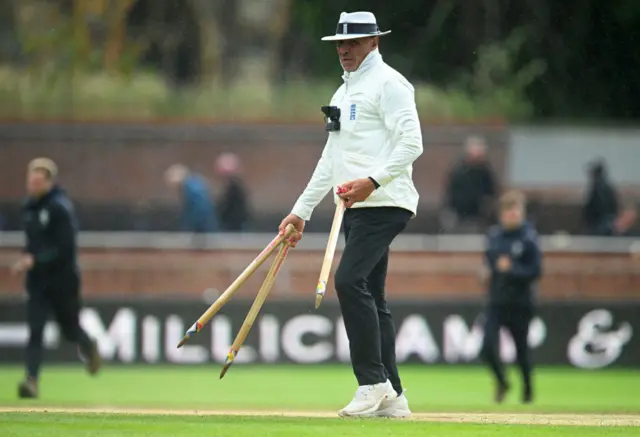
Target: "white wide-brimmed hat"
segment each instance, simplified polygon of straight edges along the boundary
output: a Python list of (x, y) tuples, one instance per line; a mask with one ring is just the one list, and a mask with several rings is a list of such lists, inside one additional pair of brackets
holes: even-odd
[(323, 41), (332, 41), (345, 40), (386, 35), (392, 31), (381, 32), (378, 27), (375, 15), (370, 12), (356, 12), (350, 13), (342, 12), (340, 16), (339, 23), (337, 27), (335, 35), (327, 36), (322, 38)]

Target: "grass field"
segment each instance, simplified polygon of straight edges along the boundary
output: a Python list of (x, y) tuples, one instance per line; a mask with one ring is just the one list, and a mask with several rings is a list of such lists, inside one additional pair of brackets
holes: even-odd
[(539, 369), (536, 379), (537, 397), (534, 406), (519, 405), (519, 387), (516, 383), (505, 405), (497, 406), (491, 403), (492, 386), (486, 370), (474, 367), (450, 367), (404, 366), (401, 370), (414, 416), (411, 420), (358, 419), (339, 419), (335, 413), (350, 400), (356, 387), (348, 366), (245, 366), (235, 365), (223, 380), (218, 380), (219, 366), (197, 367), (108, 367), (96, 378), (87, 377), (79, 367), (46, 367), (41, 380), (41, 398), (36, 401), (21, 401), (16, 398), (16, 385), (22, 375), (22, 368), (4, 366), (0, 371), (0, 435), (4, 437), (155, 436), (314, 436), (329, 434), (336, 436), (480, 436), (640, 436), (640, 374), (632, 371), (604, 371), (592, 372), (569, 369)]

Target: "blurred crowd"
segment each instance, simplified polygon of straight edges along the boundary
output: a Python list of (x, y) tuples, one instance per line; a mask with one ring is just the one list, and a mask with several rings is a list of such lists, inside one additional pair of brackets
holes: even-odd
[(248, 230), (250, 215), (249, 199), (241, 175), (241, 162), (235, 154), (226, 153), (218, 156), (213, 169), (213, 179), (218, 186), (219, 197), (214, 196), (212, 182), (206, 175), (196, 173), (183, 164), (179, 163), (173, 164), (165, 171), (164, 178), (168, 187), (175, 192), (180, 200), (181, 207), (180, 218), (180, 230), (187, 232), (192, 232), (198, 234), (218, 232), (240, 232)]
[[(220, 232), (241, 232), (250, 230), (250, 201), (242, 176), (242, 164), (238, 156), (232, 153), (226, 153), (219, 156), (213, 166), (211, 175), (199, 174), (180, 163), (173, 164), (165, 172), (164, 178), (167, 185), (180, 200), (181, 207), (179, 228), (183, 231), (198, 234)], [(487, 155), (487, 145), (484, 138), (471, 135), (464, 144), (461, 159), (453, 164), (449, 171), (440, 209), (439, 221), (441, 232), (455, 234), (482, 234), (486, 228), (495, 221), (496, 202), (502, 190), (497, 176), (493, 170)], [(606, 161), (597, 158), (587, 167), (588, 179), (582, 210), (582, 221), (592, 236), (625, 236), (636, 222), (637, 214), (634, 203), (621, 198), (615, 185), (608, 176)], [(146, 230), (144, 221), (135, 226), (141, 231)], [(144, 210), (144, 202), (139, 208)]]
[[(500, 192), (496, 176), (487, 158), (487, 148), (484, 139), (480, 137), (469, 137), (466, 142), (462, 159), (453, 166), (449, 172), (440, 219), (441, 228), (446, 232), (460, 234), (471, 233), (479, 233), (495, 220), (495, 203)], [(585, 191), (586, 195), (582, 207), (582, 218), (590, 234), (596, 236), (625, 236), (637, 220), (637, 209), (633, 202), (621, 199), (617, 189), (608, 176), (606, 162), (602, 159), (595, 159), (588, 167), (588, 185)]]

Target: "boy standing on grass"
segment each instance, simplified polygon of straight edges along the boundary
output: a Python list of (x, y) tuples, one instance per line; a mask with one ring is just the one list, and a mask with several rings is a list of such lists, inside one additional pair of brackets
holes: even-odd
[(493, 227), (488, 232), (485, 256), (490, 273), (488, 304), (485, 316), (484, 339), (482, 350), (482, 357), (488, 364), (496, 380), (495, 402), (501, 403), (510, 388), (505, 376), (499, 353), (499, 335), (501, 326), (507, 328), (513, 337), (517, 354), (517, 362), (522, 374), (523, 384), (522, 403), (529, 403), (533, 402), (533, 391), (531, 379), (532, 365), (528, 342), (529, 326), (535, 312), (535, 294), (537, 282), (542, 272), (542, 256), (537, 240), (537, 233), (531, 224), (525, 221), (525, 196), (519, 191), (510, 191), (501, 197), (499, 208), (500, 224)]

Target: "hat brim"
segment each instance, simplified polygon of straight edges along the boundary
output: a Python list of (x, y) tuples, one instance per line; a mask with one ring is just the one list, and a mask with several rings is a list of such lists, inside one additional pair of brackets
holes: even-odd
[(328, 36), (321, 38), (322, 41), (330, 41), (349, 40), (363, 38), (378, 36), (382, 36), (391, 33), (391, 30), (383, 32), (379, 32), (371, 34), (339, 34)]

